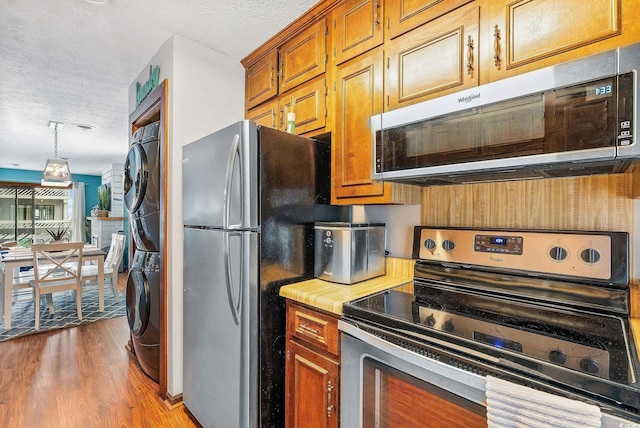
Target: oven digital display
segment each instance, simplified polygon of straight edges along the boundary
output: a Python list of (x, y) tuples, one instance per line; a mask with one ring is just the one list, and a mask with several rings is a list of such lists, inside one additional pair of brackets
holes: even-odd
[(475, 235), (474, 244), (474, 248), (476, 252), (498, 253), (516, 255), (521, 255), (523, 248), (523, 237), (515, 235), (487, 235), (480, 234)]
[(507, 240), (506, 237), (498, 236), (493, 236), (491, 237), (490, 238), (490, 242), (495, 245), (505, 245), (507, 244)]

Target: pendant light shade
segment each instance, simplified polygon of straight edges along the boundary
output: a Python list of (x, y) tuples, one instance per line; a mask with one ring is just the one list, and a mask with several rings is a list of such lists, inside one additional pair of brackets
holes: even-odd
[(41, 184), (45, 186), (51, 186), (66, 187), (70, 185), (72, 181), (70, 170), (67, 161), (58, 158), (57, 147), (57, 143), (58, 127), (63, 124), (55, 122), (50, 122), (50, 126), (54, 129), (54, 159), (48, 159), (42, 174)]

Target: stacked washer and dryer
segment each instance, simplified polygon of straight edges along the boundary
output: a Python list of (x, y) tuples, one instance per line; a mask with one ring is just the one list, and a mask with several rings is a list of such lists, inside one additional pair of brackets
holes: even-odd
[(129, 216), (134, 246), (134, 256), (127, 283), (126, 298), (127, 316), (132, 338), (133, 350), (143, 371), (154, 380), (159, 381), (160, 357), (160, 334), (161, 266), (161, 251), (160, 228), (161, 221), (160, 204), (160, 121), (139, 128), (132, 136), (129, 150), (125, 164), (124, 179), (124, 200)]

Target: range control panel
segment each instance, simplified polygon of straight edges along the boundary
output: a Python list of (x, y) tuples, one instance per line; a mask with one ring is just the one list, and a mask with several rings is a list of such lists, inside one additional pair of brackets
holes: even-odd
[(491, 230), (444, 228), (434, 228), (416, 225), (414, 235), (414, 248), (413, 257), (417, 259), (456, 264), (465, 264), (526, 271), (536, 273), (573, 276), (593, 279), (599, 281), (628, 281), (628, 234), (624, 232), (562, 232), (506, 230)]

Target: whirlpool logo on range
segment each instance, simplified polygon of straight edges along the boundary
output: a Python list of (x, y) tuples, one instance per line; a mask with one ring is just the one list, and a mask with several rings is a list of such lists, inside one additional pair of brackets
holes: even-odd
[(503, 263), (504, 261), (504, 259), (499, 257), (490, 256), (489, 259), (490, 261), (498, 263)]

